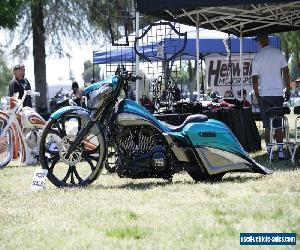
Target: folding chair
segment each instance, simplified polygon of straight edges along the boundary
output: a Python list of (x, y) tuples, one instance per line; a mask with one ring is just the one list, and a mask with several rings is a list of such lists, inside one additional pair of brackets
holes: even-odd
[(294, 114), (295, 114), (299, 115), (296, 117), (294, 126), (295, 130), (294, 149), (293, 147), (292, 160), (293, 164), (294, 164), (296, 151), (300, 144), (300, 140), (299, 136), (300, 126), (299, 122), (300, 118), (300, 106), (296, 106), (295, 108), (294, 106)]
[[(285, 106), (281, 107), (275, 107), (267, 109), (266, 113), (270, 116), (270, 141), (267, 145), (267, 146), (271, 146), (269, 151), (268, 154), (268, 163), (270, 163), (272, 159), (273, 153), (273, 146), (276, 145), (281, 145), (286, 146), (291, 156), (292, 152), (290, 146), (291, 145), (289, 137), (289, 126), (288, 119), (286, 115), (290, 113), (290, 108)], [(279, 143), (277, 143), (275, 138), (275, 134), (278, 129), (280, 129), (284, 131), (283, 142)], [(277, 121), (281, 122), (281, 126), (277, 127), (273, 125), (275, 125), (275, 121)]]

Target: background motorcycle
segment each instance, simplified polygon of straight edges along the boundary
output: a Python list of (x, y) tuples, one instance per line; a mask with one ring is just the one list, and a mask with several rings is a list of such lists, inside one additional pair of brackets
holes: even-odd
[(134, 101), (125, 99), (118, 103), (118, 97), (128, 82), (137, 79), (120, 67), (112, 78), (96, 83), (85, 89), (85, 93), (88, 98), (88, 104), (89, 110), (78, 107), (65, 107), (55, 112), (47, 123), (40, 142), (40, 159), (42, 167), (48, 170), (48, 178), (56, 187), (77, 186), (85, 186), (96, 180), (105, 164), (107, 155), (107, 141), (115, 147), (116, 171), (120, 177), (137, 178), (146, 178), (153, 177), (171, 180), (173, 175), (181, 171), (187, 171), (192, 178), (197, 181), (221, 179), (225, 173), (236, 171), (269, 174), (270, 170), (258, 164), (248, 156), (227, 126), (221, 122), (214, 120), (209, 120), (203, 115), (190, 115), (182, 125), (175, 127), (159, 121), (150, 113)]
[(39, 154), (38, 151), (39, 139), (42, 133), (42, 130), (46, 122), (39, 114), (29, 107), (23, 107), (23, 103), (25, 99), (26, 95), (35, 96), (39, 96), (38, 92), (26, 90), (21, 100), (17, 99), (14, 97), (1, 97), (0, 124), (0, 168), (5, 166), (11, 161), (14, 152), (16, 157), (20, 157), (21, 162), (28, 165), (37, 163)]
[(67, 106), (74, 106), (78, 105), (74, 102), (72, 95), (72, 90), (68, 90), (68, 91), (62, 89), (58, 92), (57, 92), (55, 96), (50, 99), (49, 104), (50, 109), (51, 113), (52, 113), (61, 108)]

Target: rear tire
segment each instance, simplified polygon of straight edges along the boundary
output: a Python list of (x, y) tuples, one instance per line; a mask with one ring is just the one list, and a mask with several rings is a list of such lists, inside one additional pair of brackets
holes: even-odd
[(43, 169), (47, 169), (48, 171), (47, 177), (56, 187), (82, 187), (90, 184), (97, 179), (103, 168), (106, 156), (106, 145), (103, 132), (100, 126), (94, 125), (77, 148), (77, 149), (73, 151), (69, 157), (66, 157), (66, 153), (70, 145), (74, 140), (80, 131), (90, 119), (89, 114), (81, 112), (80, 114), (76, 114), (62, 115), (59, 119), (55, 120), (50, 119), (47, 123), (43, 132), (40, 144), (40, 161)]
[(207, 173), (203, 173), (202, 170), (198, 170), (194, 171), (188, 171), (188, 174), (192, 177), (194, 181), (199, 182), (211, 182), (220, 181), (225, 174), (226, 173), (220, 173), (212, 175), (210, 175)]

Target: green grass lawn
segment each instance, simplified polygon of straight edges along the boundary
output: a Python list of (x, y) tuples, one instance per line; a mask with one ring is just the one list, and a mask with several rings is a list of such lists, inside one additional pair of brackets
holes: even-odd
[[(226, 174), (222, 181), (214, 184), (206, 183), (196, 183), (186, 174), (179, 174), (175, 176), (172, 183), (155, 179), (134, 180), (128, 179), (121, 179), (115, 175), (102, 174), (90, 187), (82, 189), (57, 189), (48, 180), (46, 190), (30, 191), (33, 174), (37, 167), (19, 167), (13, 162), (5, 168), (0, 170), (0, 178), (1, 182), (0, 191), (0, 249), (185, 249), (225, 249), (248, 248), (239, 246), (239, 233), (244, 232), (291, 232), (300, 233), (300, 168), (293, 166), (290, 161), (277, 163), (273, 163), (269, 167), (276, 170), (273, 175), (265, 176), (257, 174)], [(261, 163), (265, 165), (266, 157), (262, 152), (252, 155)], [(283, 249), (287, 247), (276, 247)]]

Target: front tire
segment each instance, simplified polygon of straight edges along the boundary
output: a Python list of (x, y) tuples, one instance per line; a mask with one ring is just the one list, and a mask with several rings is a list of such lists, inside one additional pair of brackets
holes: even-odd
[(7, 129), (7, 130), (2, 136), (2, 131), (5, 126), (7, 121), (6, 121), (2, 119), (0, 121), (0, 163), (0, 168), (2, 168), (4, 167), (11, 161), (12, 157), (12, 148), (13, 150), (12, 138), (13, 134), (11, 128)]
[(43, 169), (47, 169), (48, 171), (47, 177), (56, 187), (82, 187), (90, 184), (97, 179), (103, 168), (106, 155), (106, 144), (103, 132), (100, 126), (95, 125), (91, 128), (78, 147), (73, 151), (69, 157), (65, 156), (69, 147), (83, 127), (89, 122), (90, 118), (89, 114), (81, 113), (79, 114), (69, 114), (63, 115), (57, 120), (52, 119), (48, 121), (43, 132), (40, 144), (40, 160)]
[(9, 128), (5, 133), (5, 134), (0, 136), (0, 168), (2, 168), (6, 166), (11, 160), (12, 156), (12, 132)]

